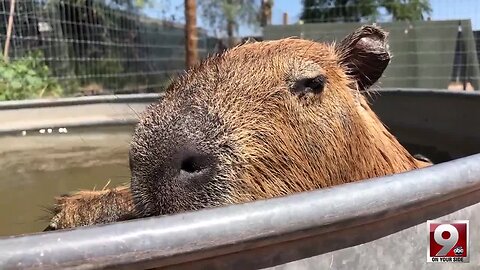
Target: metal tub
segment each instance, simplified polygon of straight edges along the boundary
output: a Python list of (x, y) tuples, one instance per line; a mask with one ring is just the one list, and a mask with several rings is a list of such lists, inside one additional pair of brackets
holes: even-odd
[[(480, 213), (480, 154), (468, 156), (479, 151), (478, 94), (454, 93), (425, 90), (384, 90), (375, 95), (373, 107), (384, 121), (402, 141), (414, 147), (429, 146), (449, 154), (452, 160), (424, 169), (273, 199), (164, 217), (158, 217), (56, 232), (0, 238), (0, 269), (57, 268), (91, 269), (106, 268), (141, 269), (159, 267), (179, 269), (433, 269), (480, 269), (480, 216), (474, 213)], [(427, 219), (470, 220), (470, 262), (462, 264), (442, 263), (427, 263)]]

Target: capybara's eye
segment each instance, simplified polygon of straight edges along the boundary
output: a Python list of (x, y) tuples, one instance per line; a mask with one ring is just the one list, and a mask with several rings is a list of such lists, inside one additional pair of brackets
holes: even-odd
[(323, 75), (318, 75), (318, 76), (311, 78), (306, 78), (299, 80), (294, 84), (292, 88), (292, 92), (300, 97), (302, 97), (305, 95), (310, 93), (315, 94), (319, 94), (323, 92), (325, 85), (326, 81), (326, 77)]
[(305, 85), (306, 91), (309, 91), (313, 93), (317, 94), (321, 93), (324, 89), (325, 83), (325, 77), (322, 75), (321, 75), (314, 78), (306, 80)]

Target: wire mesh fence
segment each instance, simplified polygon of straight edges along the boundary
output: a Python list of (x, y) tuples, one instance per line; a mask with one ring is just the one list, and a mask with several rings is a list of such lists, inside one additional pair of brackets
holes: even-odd
[[(469, 20), (450, 20), (448, 21), (399, 22), (380, 23), (380, 25), (389, 32), (389, 44), (393, 57), (391, 62), (380, 81), (380, 86), (385, 87), (412, 88), (426, 88), (460, 90), (469, 90), (478, 89), (480, 77), (479, 55), (477, 49), (479, 41), (477, 31), (473, 31)], [(269, 26), (265, 32), (265, 39), (269, 40), (292, 36), (298, 36), (319, 41), (340, 40), (363, 23), (312, 23), (312, 24), (285, 26)]]
[[(2, 52), (9, 51), (4, 58), (9, 62), (0, 64), (0, 88), (8, 89), (0, 93), (0, 99), (19, 99), (29, 97), (29, 91), (42, 91), (36, 96), (106, 93), (150, 92), (161, 91), (171, 78), (185, 68), (185, 38), (183, 16), (183, 1), (150, 0), (151, 7), (142, 0), (0, 0), (0, 45)], [(294, 1), (300, 8), (298, 14), (289, 14), (293, 19), (290, 25), (267, 25), (263, 30), (262, 39), (276, 39), (289, 36), (295, 36), (328, 42), (340, 39), (355, 27), (365, 23), (379, 23), (390, 32), (391, 47), (394, 58), (381, 83), (387, 87), (432, 88), (466, 90), (479, 88), (480, 75), (479, 64), (480, 32), (478, 31), (480, 2), (475, 0), (450, 1), (446, 0), (384, 1), (370, 0), (359, 1), (347, 0), (318, 0), (314, 1)], [(204, 30), (198, 29), (198, 50), (201, 58), (216, 50), (218, 40)], [(273, 1), (273, 10), (261, 14), (283, 13), (279, 6), (285, 6), (287, 2)], [(175, 12), (165, 12), (164, 6), (169, 3), (176, 6)], [(272, 7), (270, 1), (259, 1), (258, 7)], [(9, 17), (14, 25), (9, 33)], [(273, 20), (261, 17), (263, 23)]]
[(389, 41), (393, 59), (379, 83), (382, 87), (417, 88), (429, 88), (459, 90), (470, 90), (479, 89), (480, 79), (479, 61), (480, 35), (480, 1), (472, 0), (451, 1), (447, 0), (385, 0), (381, 1), (373, 0), (356, 1), (342, 0), (311, 0), (302, 1), (304, 5), (298, 17), (300, 23), (285, 26), (277, 25), (267, 26), (264, 32), (264, 38), (268, 40), (294, 36), (321, 41), (339, 40), (362, 24), (376, 23), (389, 32)]
[[(9, 38), (9, 48), (8, 59), (12, 65), (21, 61), (30, 69), (49, 79), (46, 84), (47, 88), (58, 88), (65, 96), (79, 91), (88, 92), (152, 92), (162, 88), (169, 80), (172, 74), (178, 73), (184, 69), (184, 24), (167, 20), (160, 15), (150, 12), (150, 16), (145, 15), (145, 10), (134, 5), (132, 1), (117, 1), (109, 2), (89, 0), (3, 0), (0, 3), (0, 42), (3, 49)], [(198, 50), (201, 56), (206, 54), (209, 47), (206, 32), (199, 30)], [(8, 23), (11, 1), (15, 1), (13, 16), (13, 27), (10, 35), (8, 35)]]

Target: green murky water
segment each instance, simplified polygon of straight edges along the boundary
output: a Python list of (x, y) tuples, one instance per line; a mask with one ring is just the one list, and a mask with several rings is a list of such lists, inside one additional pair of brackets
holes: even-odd
[(109, 187), (129, 181), (128, 156), (128, 147), (133, 127), (110, 127), (102, 128), (75, 130), (69, 129), (67, 133), (49, 132), (23, 135), (0, 137), (0, 236), (14, 235), (41, 231), (47, 226), (49, 214), (45, 209), (51, 207), (55, 196), (80, 189), (101, 189), (110, 181)]

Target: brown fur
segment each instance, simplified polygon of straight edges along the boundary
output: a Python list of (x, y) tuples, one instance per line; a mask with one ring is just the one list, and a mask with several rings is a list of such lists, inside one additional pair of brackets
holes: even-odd
[(69, 228), (88, 225), (108, 223), (125, 219), (129, 219), (133, 210), (133, 205), (129, 186), (126, 185), (115, 188), (98, 191), (80, 191), (70, 195), (66, 195), (56, 198), (56, 204), (53, 210), (54, 215), (45, 231)]
[[(134, 217), (169, 214), (261, 199), (332, 186), (368, 178), (407, 171), (430, 165), (412, 157), (388, 131), (368, 105), (366, 100), (360, 93), (378, 80), (390, 60), (385, 33), (376, 27), (363, 27), (345, 38), (341, 43), (331, 45), (298, 39), (288, 39), (256, 43), (248, 43), (206, 60), (173, 82), (168, 89), (163, 102), (151, 106), (143, 115), (132, 140), (130, 156), (132, 175), (132, 191), (125, 187), (114, 192), (116, 196), (105, 196), (105, 192), (80, 193), (60, 200), (57, 210), (56, 228), (62, 228), (115, 221), (130, 214)], [(183, 183), (169, 166), (178, 166), (171, 157), (184, 145), (194, 145), (195, 149), (215, 157), (215, 173), (210, 178), (201, 178), (201, 183)], [(304, 86), (313, 78), (321, 78), (325, 86), (317, 90)], [(116, 201), (108, 198), (123, 198), (124, 206), (119, 208)]]

